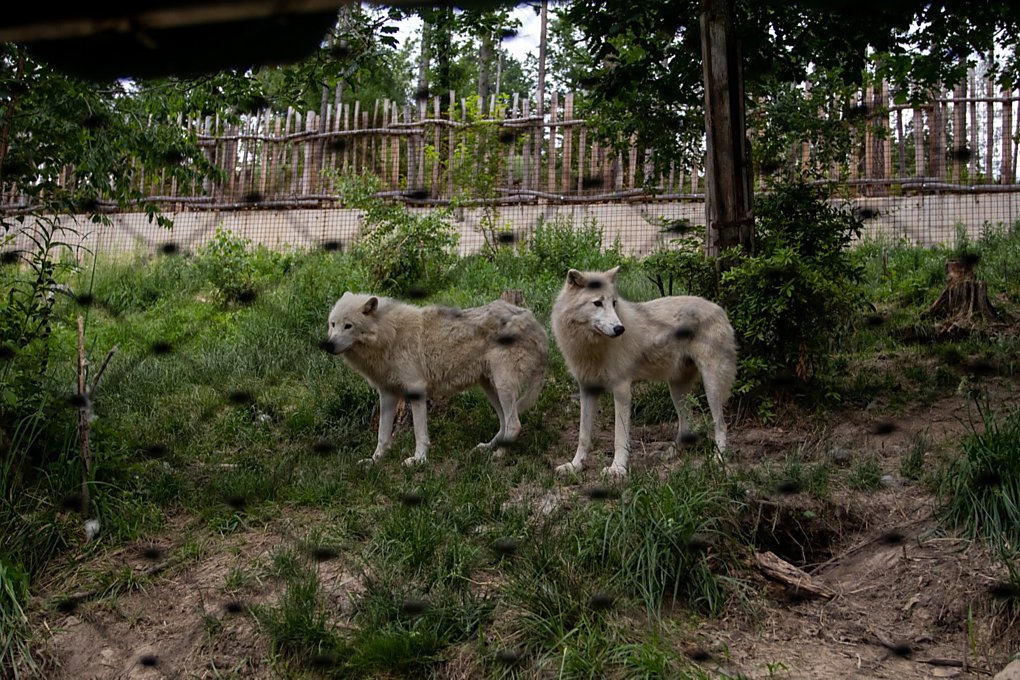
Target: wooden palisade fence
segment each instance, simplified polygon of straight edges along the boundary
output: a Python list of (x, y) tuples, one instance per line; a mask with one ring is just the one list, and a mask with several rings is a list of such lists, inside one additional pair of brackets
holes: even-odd
[[(336, 206), (335, 176), (323, 170), (375, 173), (383, 181), (386, 191), (416, 204), (443, 203), (456, 196), (471, 198), (470, 187), (460, 186), (449, 168), (473, 150), (464, 145), (472, 128), (468, 122), (470, 103), (448, 94), (411, 105), (379, 100), (372, 107), (330, 99), (325, 91), (320, 111), (261, 112), (244, 118), (239, 124), (227, 123), (219, 116), (177, 121), (194, 134), (210, 159), (223, 170), (224, 181), (184, 187), (163, 177), (136, 171), (133, 181), (142, 194), (183, 209)], [(1017, 185), (1018, 91), (1000, 90), (971, 73), (968, 80), (918, 106), (895, 104), (885, 84), (866, 87), (857, 103), (870, 122), (856, 143), (856, 155), (845, 164), (821, 172), (828, 180), (847, 183), (861, 194), (884, 194), (897, 184), (901, 189), (970, 190), (977, 184), (998, 192)], [(487, 123), (497, 131), (498, 172), (487, 196), (473, 197), (504, 202), (582, 202), (701, 199), (704, 179), (701, 165), (673, 163), (656, 174), (651, 151), (624, 144), (622, 152), (599, 143), (586, 121), (575, 116), (573, 94), (552, 93), (541, 117), (536, 115), (532, 98), (514, 95), (498, 108), (493, 97), (488, 110), (498, 112)], [(809, 144), (791, 154), (803, 166), (818, 167)], [(0, 207), (24, 204), (15, 187), (4, 187)]]

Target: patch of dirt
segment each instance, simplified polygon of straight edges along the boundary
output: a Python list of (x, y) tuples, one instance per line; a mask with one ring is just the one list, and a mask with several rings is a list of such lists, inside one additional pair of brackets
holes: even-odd
[[(280, 581), (266, 576), (279, 547), (295, 547), (295, 534), (314, 525), (314, 517), (292, 517), (265, 527), (253, 528), (226, 536), (206, 535), (197, 549), (199, 557), (177, 560), (184, 547), (167, 538), (159, 543), (146, 542), (112, 551), (81, 565), (70, 582), (43, 584), (37, 628), (49, 634), (41, 651), (45, 660), (44, 677), (51, 680), (98, 678), (138, 679), (243, 677), (255, 679), (277, 677), (268, 661), (268, 643), (248, 609), (253, 606), (276, 603)], [(358, 587), (356, 580), (333, 561), (318, 564), (321, 585), (340, 610), (350, 605), (349, 591)], [(111, 600), (100, 599), (98, 591), (78, 589), (75, 580), (92, 581), (97, 573), (114, 571), (123, 579), (129, 571), (142, 585)], [(190, 528), (191, 536), (206, 534), (202, 528)], [(147, 575), (156, 577), (147, 583)]]

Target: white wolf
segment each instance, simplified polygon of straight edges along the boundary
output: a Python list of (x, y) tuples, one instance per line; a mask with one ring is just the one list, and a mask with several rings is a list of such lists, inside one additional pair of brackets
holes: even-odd
[(390, 298), (345, 292), (330, 311), (326, 349), (342, 358), (380, 393), (380, 414), (377, 446), (369, 461), (378, 461), (389, 448), (396, 408), (401, 397), (410, 402), (415, 438), (414, 455), (404, 461), (406, 465), (425, 461), (429, 444), (426, 416), (426, 399), (448, 395), (479, 384), (499, 417), (500, 428), (493, 440), (478, 445), (500, 455), (508, 444), (514, 443), (521, 430), (519, 415), (534, 403), (541, 389), (548, 358), (548, 336), (531, 311), (500, 300), (475, 308), (417, 307)]
[(599, 393), (609, 390), (613, 394), (615, 410), (615, 451), (612, 465), (603, 470), (603, 474), (626, 475), (630, 445), (631, 386), (635, 380), (659, 380), (667, 383), (679, 421), (676, 445), (687, 435), (689, 427), (682, 398), (694, 385), (700, 373), (714, 422), (715, 443), (720, 453), (726, 446), (725, 403), (729, 398), (737, 367), (737, 350), (734, 331), (724, 310), (710, 301), (694, 296), (672, 296), (641, 303), (629, 302), (620, 297), (615, 287), (618, 266), (605, 272), (582, 272), (571, 268), (552, 310), (553, 334), (569, 369), (580, 386), (580, 422), (578, 446), (573, 460), (557, 467), (557, 473), (580, 472), (591, 447)]

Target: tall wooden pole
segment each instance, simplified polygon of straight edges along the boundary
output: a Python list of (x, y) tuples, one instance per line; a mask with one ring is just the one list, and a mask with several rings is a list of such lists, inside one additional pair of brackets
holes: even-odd
[[(747, 139), (743, 79), (740, 50), (734, 27), (734, 0), (702, 0), (700, 21), (704, 78), (707, 150), (706, 159), (706, 191), (707, 247), (709, 255), (717, 255), (727, 248), (739, 246), (744, 254), (752, 254), (754, 250), (752, 170)], [(728, 264), (720, 262), (724, 269)]]

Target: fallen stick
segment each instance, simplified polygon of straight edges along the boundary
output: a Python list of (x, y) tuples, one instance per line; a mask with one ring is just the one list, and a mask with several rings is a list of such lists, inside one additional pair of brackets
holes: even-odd
[(794, 588), (799, 592), (827, 599), (834, 597), (835, 593), (802, 570), (787, 562), (771, 552), (759, 553), (755, 551), (754, 556), (755, 563), (767, 577)]

